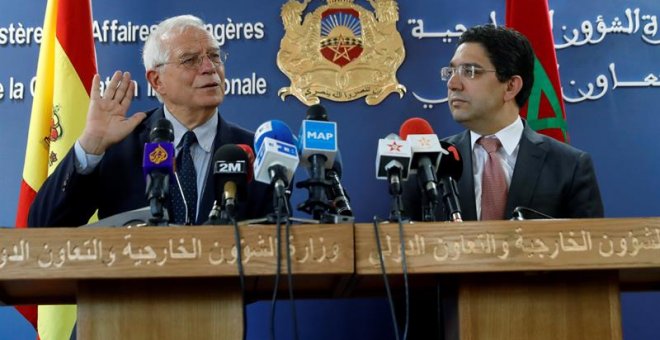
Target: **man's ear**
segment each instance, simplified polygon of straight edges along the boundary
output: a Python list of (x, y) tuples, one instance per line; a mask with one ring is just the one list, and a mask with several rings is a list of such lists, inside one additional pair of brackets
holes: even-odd
[(517, 95), (521, 90), (523, 86), (523, 81), (521, 77), (517, 75), (514, 75), (513, 77), (506, 81), (506, 87), (504, 96), (504, 100), (507, 101), (514, 100)]
[(157, 71), (152, 69), (147, 71), (145, 76), (150, 85), (154, 90), (156, 92), (160, 94), (162, 93), (164, 89), (160, 77), (160, 73)]

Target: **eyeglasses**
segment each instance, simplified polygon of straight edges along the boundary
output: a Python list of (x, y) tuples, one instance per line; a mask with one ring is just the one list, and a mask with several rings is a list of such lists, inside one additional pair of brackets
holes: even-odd
[(460, 65), (456, 67), (443, 67), (440, 73), (442, 81), (449, 81), (450, 78), (455, 75), (467, 78), (472, 79), (486, 72), (496, 72), (496, 70), (487, 70), (475, 65)]
[(197, 69), (201, 66), (203, 62), (205, 57), (208, 58), (215, 67), (222, 65), (224, 65), (228, 57), (228, 53), (223, 51), (218, 50), (204, 54), (186, 55), (181, 60), (172, 62), (164, 62), (156, 64), (155, 67), (156, 68), (169, 64), (177, 64), (185, 68), (190, 70)]

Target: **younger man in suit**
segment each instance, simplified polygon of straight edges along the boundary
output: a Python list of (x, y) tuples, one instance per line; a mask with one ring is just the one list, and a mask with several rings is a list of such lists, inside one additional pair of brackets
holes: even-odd
[[(445, 139), (456, 146), (463, 158), (463, 172), (458, 184), (463, 220), (494, 220), (511, 219), (513, 211), (518, 205), (555, 218), (574, 218), (603, 217), (603, 206), (591, 158), (587, 153), (533, 131), (519, 115), (520, 108), (528, 101), (533, 83), (534, 53), (528, 40), (521, 34), (511, 29), (487, 25), (470, 28), (460, 38), (455, 53), (448, 66), (441, 70), (442, 79), (447, 82), (449, 107), (454, 120), (468, 130)], [(417, 291), (411, 301), (411, 339), (424, 338), (457, 339), (457, 287), (446, 279), (438, 288), (441, 296), (436, 292)], [(407, 213), (414, 219), (419, 220), (420, 195), (418, 189), (408, 185), (404, 194)], [(542, 216), (531, 213), (524, 217), (537, 218)], [(446, 214), (437, 215), (438, 220), (446, 220)]]
[[(464, 132), (450, 137), (446, 140), (456, 145), (464, 160), (463, 174), (458, 184), (463, 218), (467, 220), (510, 219), (514, 209), (519, 206), (532, 209), (556, 218), (604, 217), (603, 206), (591, 158), (587, 153), (533, 131), (519, 115), (520, 109), (529, 98), (533, 83), (534, 53), (528, 40), (521, 34), (511, 29), (487, 25), (472, 27), (461, 36), (455, 53), (448, 66), (442, 69), (441, 76), (447, 82), (449, 107), (454, 120), (468, 129)], [(495, 150), (487, 151), (492, 143)]]

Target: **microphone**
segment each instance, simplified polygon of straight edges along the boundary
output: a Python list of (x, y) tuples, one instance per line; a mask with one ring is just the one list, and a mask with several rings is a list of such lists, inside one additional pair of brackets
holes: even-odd
[(437, 171), (437, 175), (440, 184), (444, 206), (450, 221), (462, 222), (462, 215), (457, 184), (457, 180), (461, 179), (463, 168), (463, 162), (461, 156), (456, 147), (452, 144), (444, 141), (440, 141), (442, 149), (441, 156)]
[(262, 124), (257, 130), (255, 134), (255, 139), (254, 148), (257, 152), (254, 164), (254, 175), (256, 181), (268, 184), (273, 186), (277, 201), (275, 206), (279, 206), (279, 199), (285, 199), (285, 192), (288, 187), (299, 162), (298, 154), (293, 135), (289, 127), (283, 122), (279, 120), (271, 120)]
[(309, 107), (306, 118), (302, 122), (299, 132), (298, 144), (298, 148), (300, 155), (301, 164), (309, 169), (310, 178), (295, 185), (299, 188), (307, 188), (309, 193), (308, 200), (302, 203), (298, 206), (298, 210), (311, 214), (314, 219), (321, 220), (322, 216), (330, 209), (325, 190), (331, 186), (331, 182), (327, 178), (326, 169), (332, 169), (337, 152), (337, 128), (335, 122), (328, 122), (327, 113), (323, 106), (317, 104)]
[(555, 217), (546, 214), (531, 208), (526, 207), (522, 206), (519, 206), (515, 207), (512, 214), (513, 216), (511, 220), (524, 220), (528, 219), (524, 217), (524, 212), (530, 212), (536, 215), (536, 216), (540, 216), (543, 219), (555, 219)]
[(238, 202), (243, 202), (247, 200), (247, 185), (251, 179), (251, 170), (252, 164), (250, 161), (251, 148), (248, 153), (242, 146), (231, 144), (226, 144), (217, 149), (214, 154), (212, 162), (216, 201), (206, 224), (228, 224), (231, 219), (235, 218), (236, 206)]
[(393, 197), (393, 205), (390, 218), (393, 221), (398, 219), (394, 215), (401, 215), (403, 210), (403, 204), (401, 196), (402, 192), (402, 186), (401, 182), (408, 178), (412, 153), (411, 148), (408, 142), (400, 139), (398, 135), (391, 134), (384, 138), (379, 139), (376, 160), (376, 179), (387, 179), (389, 192)]
[(169, 189), (170, 177), (174, 177), (175, 155), (175, 151), (173, 143), (174, 137), (173, 126), (169, 120), (162, 118), (155, 123), (149, 135), (149, 142), (144, 144), (143, 159), (143, 171), (146, 181), (146, 197), (149, 202), (152, 217), (149, 222), (155, 225), (165, 225), (169, 220), (164, 207), (169, 197)]
[(412, 173), (417, 173), (418, 178), (422, 191), (429, 205), (424, 207), (424, 221), (432, 221), (435, 219), (434, 214), (434, 208), (438, 201), (438, 196), (436, 170), (442, 149), (438, 137), (434, 134), (433, 130), (428, 122), (421, 118), (415, 117), (407, 120), (403, 123), (400, 129), (401, 138), (407, 140), (410, 144), (412, 152), (412, 157), (410, 171)]
[(255, 159), (255, 156), (251, 146), (244, 144), (237, 144), (235, 145), (239, 147), (247, 154), (248, 158), (248, 163), (249, 165), (247, 169), (247, 182), (249, 183), (253, 180), (254, 176), (254, 171), (253, 167)]
[(341, 162), (335, 161), (336, 166), (326, 172), (326, 179), (330, 179), (330, 186), (328, 190), (328, 196), (332, 203), (334, 210), (338, 215), (350, 217), (354, 216), (353, 212), (350, 205), (350, 200), (343, 187), (340, 181), (341, 177)]

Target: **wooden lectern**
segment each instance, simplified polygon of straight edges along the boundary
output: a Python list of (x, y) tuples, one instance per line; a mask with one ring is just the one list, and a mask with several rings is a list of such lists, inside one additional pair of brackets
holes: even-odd
[[(660, 256), (660, 218), (641, 219), (592, 219), (408, 224), (404, 226), (405, 249), (409, 276), (415, 278), (423, 276), (434, 284), (448, 279), (458, 282), (458, 331), (460, 339), (622, 339), (619, 291), (623, 288), (634, 289), (650, 282), (659, 280)], [(383, 280), (376, 275), (380, 273), (373, 225), (357, 225), (356, 230), (356, 271), (366, 287)], [(380, 234), (387, 273), (401, 274), (402, 270), (398, 224), (380, 225)], [(417, 291), (424, 288), (418, 285), (411, 288)]]
[[(242, 302), (237, 269), (237, 253), (233, 228), (225, 226), (204, 227), (94, 228), (0, 229), (0, 301), (7, 304), (55, 304), (78, 303), (77, 336), (81, 339), (242, 339), (243, 330)], [(292, 271), (302, 278), (294, 287), (305, 291), (326, 292), (332, 290), (344, 276), (350, 276), (354, 271), (353, 225), (309, 225), (291, 228)], [(276, 226), (247, 226), (241, 228), (241, 246), (248, 293), (257, 297), (272, 293), (276, 262)], [(284, 261), (280, 270), (286, 275), (286, 265)]]
[[(448, 278), (458, 282), (458, 329), (461, 339), (622, 339), (619, 289), (635, 289), (660, 280), (660, 218), (636, 218), (632, 219), (601, 219), (407, 224), (403, 227), (409, 276), (414, 279), (413, 291), (420, 291)], [(242, 303), (237, 276), (237, 250), (232, 227), (199, 227), (3, 229), (0, 233), (0, 301), (6, 304), (78, 304), (78, 336), (82, 339), (161, 339), (173, 338), (240, 339), (242, 335)], [(297, 297), (321, 297), (381, 295), (383, 286), (373, 227), (370, 223), (353, 225), (297, 225), (292, 228), (291, 251)], [(272, 291), (276, 252), (276, 226), (241, 226), (241, 247), (247, 280), (247, 293), (250, 299), (267, 298)], [(400, 282), (402, 266), (397, 224), (382, 224), (380, 230), (385, 265), (394, 280)], [(287, 273), (283, 264), (280, 272)]]

